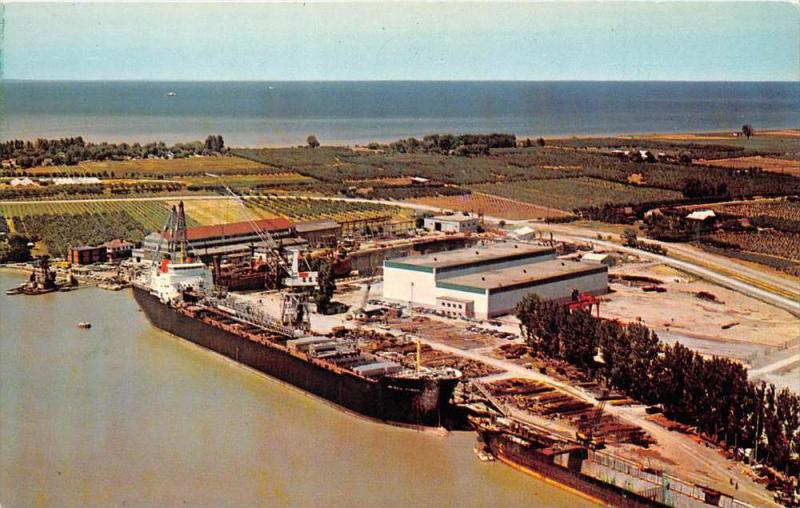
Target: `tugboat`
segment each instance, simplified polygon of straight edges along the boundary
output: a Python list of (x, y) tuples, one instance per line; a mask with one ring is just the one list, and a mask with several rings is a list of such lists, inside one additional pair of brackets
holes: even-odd
[(50, 269), (49, 262), (49, 256), (43, 255), (37, 258), (33, 264), (33, 271), (30, 276), (28, 281), (10, 289), (6, 290), (6, 295), (16, 295), (20, 294), (31, 295), (39, 295), (58, 291), (60, 286), (56, 281), (54, 271)]
[(13, 287), (6, 290), (5, 294), (10, 296), (15, 295), (22, 294), (24, 290), (25, 284), (26, 283), (24, 283), (17, 286)]

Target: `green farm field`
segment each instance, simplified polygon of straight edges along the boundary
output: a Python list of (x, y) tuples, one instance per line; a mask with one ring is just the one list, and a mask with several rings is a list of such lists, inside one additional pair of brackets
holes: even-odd
[[(54, 215), (100, 214), (118, 212), (126, 212), (135, 220), (148, 230), (161, 230), (166, 222), (169, 212), (166, 201), (153, 201), (121, 200), (119, 201), (81, 201), (73, 203), (40, 203), (34, 202), (0, 203), (0, 216), (8, 218), (22, 218), (31, 216)], [(198, 223), (188, 216), (189, 225), (197, 225)]]
[(187, 216), (200, 224), (205, 225), (281, 217), (294, 221), (308, 221), (328, 219), (339, 221), (358, 220), (389, 216), (395, 218), (411, 216), (412, 212), (405, 208), (373, 203), (313, 199), (305, 197), (259, 197), (247, 199), (246, 206), (235, 200), (203, 199), (186, 201), (184, 205)]
[(547, 207), (570, 211), (580, 208), (600, 206), (607, 204), (632, 204), (682, 198), (682, 194), (676, 191), (629, 185), (586, 177), (523, 181), (504, 183), (489, 183), (470, 186), (471, 190), (504, 197)]
[(272, 169), (254, 161), (233, 156), (204, 156), (175, 159), (142, 159), (119, 161), (86, 161), (73, 166), (41, 166), (28, 169), (27, 172), (32, 175), (51, 174), (61, 173), (66, 174), (108, 174), (117, 178), (121, 178), (136, 175), (151, 178), (156, 175), (172, 176), (181, 175), (196, 175), (201, 176), (208, 172), (215, 173), (245, 174), (252, 173), (273, 173)]
[[(373, 203), (321, 200), (302, 198), (274, 198), (263, 197), (247, 200), (247, 207), (232, 199), (195, 199), (184, 201), (189, 226), (218, 224), (228, 222), (238, 222), (254, 219), (284, 217), (290, 220), (314, 220), (329, 219), (343, 221), (365, 219), (384, 216), (401, 217), (410, 216), (412, 212), (404, 208)], [(8, 219), (47, 215), (51, 216), (126, 212), (146, 229), (153, 231), (160, 230), (166, 222), (170, 207), (178, 201), (166, 199), (152, 200), (85, 201), (52, 203), (36, 202), (0, 203), (0, 216)]]

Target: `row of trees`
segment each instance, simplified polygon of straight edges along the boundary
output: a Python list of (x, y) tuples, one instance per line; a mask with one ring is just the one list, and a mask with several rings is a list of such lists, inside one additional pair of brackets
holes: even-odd
[[(517, 312), (528, 343), (538, 355), (566, 361), (631, 397), (648, 404), (660, 404), (669, 417), (689, 425), (734, 447), (757, 448), (757, 460), (793, 474), (798, 474), (796, 454), (800, 448), (800, 397), (787, 389), (778, 390), (771, 384), (749, 382), (745, 368), (737, 362), (719, 357), (708, 359), (678, 343), (671, 345), (662, 344), (654, 332), (641, 323), (624, 324), (596, 318), (586, 311), (570, 311), (568, 307), (530, 295), (518, 305)], [(603, 360), (597, 361), (598, 352)]]
[(390, 150), (402, 153), (433, 153), (466, 156), (488, 154), (491, 148), (514, 148), (516, 144), (516, 136), (512, 134), (496, 133), (490, 134), (466, 134), (462, 135), (442, 134), (427, 135), (421, 140), (412, 137), (394, 142), (389, 145)]
[(206, 139), (203, 145), (204, 149), (213, 152), (222, 152), (224, 149), (224, 141), (222, 135), (209, 135)]
[(106, 190), (113, 195), (126, 194), (153, 193), (171, 192), (183, 190), (184, 186), (180, 183), (172, 182), (147, 182), (143, 183), (116, 183), (108, 185), (98, 184), (78, 184), (11, 187), (0, 189), (0, 199), (18, 200), (35, 199), (57, 196), (82, 196), (106, 194)]
[(168, 147), (164, 142), (138, 143), (95, 143), (87, 142), (81, 137), (54, 139), (41, 138), (34, 141), (12, 140), (0, 143), (0, 159), (14, 159), (18, 168), (25, 168), (44, 165), (46, 163), (54, 165), (74, 165), (84, 161), (123, 160), (127, 158), (139, 159), (150, 157), (169, 157), (182, 158), (194, 155), (210, 155), (224, 151), (224, 141), (221, 135), (209, 135), (204, 142), (178, 143)]
[(104, 189), (102, 184), (69, 184), (67, 185), (29, 186), (9, 187), (0, 190), (0, 199), (34, 199), (59, 195), (89, 195), (102, 194)]
[(685, 180), (682, 192), (685, 197), (690, 198), (713, 197), (728, 196), (728, 187), (726, 181), (719, 181), (715, 182), (698, 178), (690, 177)]

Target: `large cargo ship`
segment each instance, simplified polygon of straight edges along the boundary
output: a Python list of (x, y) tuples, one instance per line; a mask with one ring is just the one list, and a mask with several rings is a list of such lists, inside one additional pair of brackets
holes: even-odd
[(557, 484), (599, 504), (623, 508), (675, 507), (688, 508), (699, 508), (715, 506), (730, 508), (747, 508), (749, 505), (710, 488), (689, 483), (663, 471), (655, 470), (596, 449), (549, 436), (543, 432), (506, 418), (470, 418), (486, 451), (500, 460), (514, 467)]
[(309, 336), (283, 325), (248, 301), (230, 294), (223, 297), (215, 293), (210, 271), (202, 262), (173, 262), (166, 259), (134, 282), (133, 291), (136, 300), (151, 323), (161, 329), (232, 359), (347, 409), (368, 417), (392, 423), (416, 426), (447, 426), (450, 418), (451, 395), (462, 374), (455, 369), (407, 369), (396, 363), (362, 352), (355, 341), (335, 337)]

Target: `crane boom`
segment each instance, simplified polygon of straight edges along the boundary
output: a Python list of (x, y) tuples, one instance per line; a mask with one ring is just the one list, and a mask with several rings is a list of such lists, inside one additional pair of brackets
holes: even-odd
[[(267, 247), (275, 252), (279, 247), (279, 245), (269, 232), (261, 228), (256, 221), (252, 218), (250, 214), (246, 214), (246, 221), (252, 226), (253, 230), (258, 236), (261, 241), (266, 244)], [(224, 182), (220, 176), (212, 173), (206, 173), (207, 176), (218, 179), (226, 192), (245, 208), (247, 208), (244, 198), (236, 193)], [(285, 260), (280, 256), (276, 256), (281, 258), (281, 263), (284, 268), (288, 268)]]
[[(282, 319), (283, 324), (306, 329), (310, 329), (309, 304), (309, 291), (318, 285), (318, 272), (309, 270), (301, 272), (299, 268), (299, 252), (293, 251), (291, 265), (280, 252), (280, 245), (269, 232), (261, 228), (255, 220), (248, 214), (247, 221), (259, 238), (267, 246), (266, 251), (276, 262), (278, 267), (286, 273), (287, 277), (282, 281), (288, 290), (283, 292)], [(244, 198), (236, 193), (224, 182), (220, 176), (212, 173), (206, 173), (206, 175), (218, 179), (227, 193), (247, 210), (247, 206)], [(305, 260), (307, 267), (309, 261)]]

